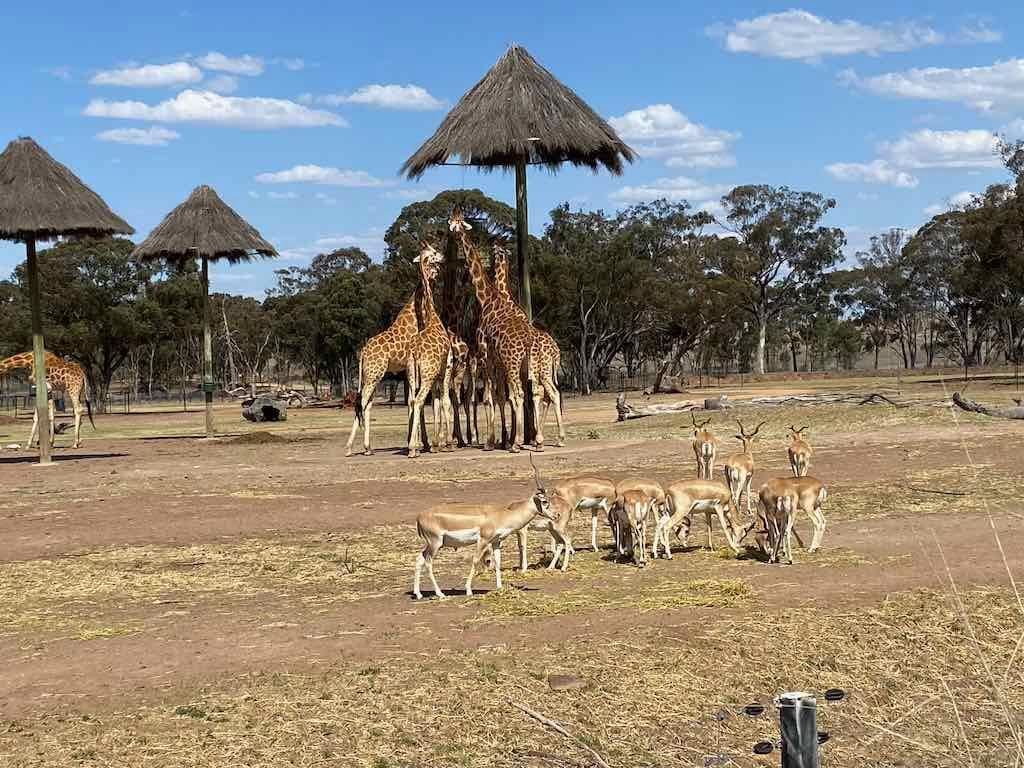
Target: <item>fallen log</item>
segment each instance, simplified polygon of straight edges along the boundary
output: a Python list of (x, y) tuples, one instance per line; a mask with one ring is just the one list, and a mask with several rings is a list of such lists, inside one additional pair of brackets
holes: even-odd
[(622, 421), (670, 413), (682, 413), (700, 410), (722, 410), (732, 408), (732, 404), (726, 396), (706, 399), (702, 402), (696, 401), (680, 401), (675, 403), (655, 404), (637, 406), (627, 403), (625, 393), (620, 393), (616, 401), (616, 408), (618, 415), (618, 421)]
[(962, 397), (958, 391), (953, 396), (952, 400), (955, 405), (965, 411), (979, 413), (993, 417), (1015, 420), (1024, 420), (1024, 406), (1019, 404), (1015, 407), (999, 408), (995, 408), (989, 407), (977, 402)]
[(859, 405), (878, 404), (887, 404), (899, 408), (909, 407), (909, 403), (896, 401), (881, 393), (874, 392), (872, 393), (825, 393), (756, 397), (749, 400), (749, 404), (770, 407), (775, 407), (787, 405), (813, 405), (847, 403), (851, 403)]

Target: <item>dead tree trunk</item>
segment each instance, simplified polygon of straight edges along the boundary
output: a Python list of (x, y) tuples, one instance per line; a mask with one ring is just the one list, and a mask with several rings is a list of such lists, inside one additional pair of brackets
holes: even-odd
[(979, 403), (963, 398), (958, 392), (953, 395), (952, 401), (955, 405), (963, 410), (982, 414), (994, 417), (1016, 420), (1024, 420), (1024, 407), (1018, 399), (1016, 407), (1000, 408), (991, 408)]

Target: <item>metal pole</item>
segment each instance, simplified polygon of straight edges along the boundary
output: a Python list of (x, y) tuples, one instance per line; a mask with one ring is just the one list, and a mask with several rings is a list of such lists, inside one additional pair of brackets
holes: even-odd
[(42, 329), (41, 304), (39, 280), (35, 238), (30, 236), (26, 239), (27, 263), (31, 310), (31, 327), (33, 338), (33, 372), (36, 389), (35, 403), (39, 443), (39, 465), (47, 465), (51, 464), (50, 427), (48, 409), (48, 395), (46, 383), (45, 350)]
[(816, 720), (816, 699), (813, 694), (798, 692), (780, 694), (776, 703), (779, 710), (782, 747), (782, 768), (819, 768), (818, 734)]
[(532, 323), (532, 307), (528, 242), (528, 218), (526, 168), (525, 158), (520, 158), (516, 165), (516, 212), (518, 275), (519, 282), (520, 302), (528, 318)]
[(206, 437), (214, 437), (213, 400), (212, 345), (209, 308), (209, 291), (208, 260), (205, 254), (201, 260), (201, 274), (203, 293), (203, 378), (202, 385), (205, 403), (205, 423)]

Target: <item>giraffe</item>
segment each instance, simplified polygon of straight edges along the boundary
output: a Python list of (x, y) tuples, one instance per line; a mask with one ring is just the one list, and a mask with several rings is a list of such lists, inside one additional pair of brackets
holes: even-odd
[[(480, 304), (480, 326), (487, 344), (489, 360), (488, 369), (496, 375), (491, 387), (493, 395), (500, 398), (502, 387), (506, 391), (513, 418), (510, 451), (520, 452), (523, 431), (524, 401), (523, 375), (527, 373), (528, 354), (532, 338), (532, 326), (525, 320), (525, 315), (516, 313), (513, 302), (504, 300), (495, 290), (488, 280), (479, 254), (472, 245), (467, 234), (470, 227), (459, 209), (454, 209), (449, 221), (449, 227), (459, 240), (464, 257), (468, 260), (471, 278), (475, 293)], [(488, 407), (489, 430), (493, 443), (493, 407)]]
[(432, 284), (438, 273), (438, 266), (443, 260), (443, 255), (427, 243), (414, 261), (419, 263), (422, 289), (418, 295), (417, 313), (422, 323), (422, 328), (410, 345), (406, 367), (410, 390), (410, 435), (408, 455), (415, 458), (419, 452), (421, 439), (418, 427), (423, 406), (429, 394), (433, 394), (435, 444), (442, 450), (451, 450), (452, 434), (451, 376), (453, 371), (451, 340), (434, 306)]
[[(71, 400), (74, 414), (74, 439), (73, 448), (80, 448), (80, 433), (83, 404), (94, 429), (87, 379), (81, 365), (64, 359), (46, 350), (44, 358), (46, 373), (45, 391), (47, 392), (50, 428), (49, 440), (52, 447), (55, 440), (54, 413), (54, 401), (49, 395), (55, 395), (59, 392), (65, 392)], [(29, 370), (30, 381), (34, 383), (34, 352), (26, 352), (0, 361), (0, 375), (10, 370), (25, 368)], [(30, 447), (36, 439), (38, 431), (38, 411), (34, 411), (33, 422), (28, 443)], [(37, 397), (41, 395), (37, 386)]]
[[(535, 446), (542, 451), (544, 443), (543, 426), (546, 421), (549, 405), (554, 405), (559, 436), (555, 446), (560, 447), (565, 445), (565, 434), (557, 376), (560, 367), (561, 351), (557, 343), (551, 335), (530, 324), (533, 334), (530, 348), (528, 377), (533, 384), (532, 391), (535, 420)], [(509, 250), (501, 244), (494, 247), (495, 271), (494, 283), (496, 292), (515, 309), (525, 322), (529, 322), (525, 313), (511, 295), (509, 287)], [(540, 406), (543, 398), (543, 412)]]
[(450, 329), (448, 333), (451, 344), (452, 354), (451, 371), (448, 375), (451, 383), (451, 396), (453, 411), (453, 427), (457, 425), (460, 409), (464, 411), (466, 426), (464, 435), (460, 430), (461, 447), (475, 444), (475, 431), (470, 412), (475, 400), (476, 360), (474, 352), (466, 341)]
[(419, 332), (417, 317), (418, 298), (425, 288), (421, 282), (410, 299), (402, 308), (390, 326), (385, 330), (369, 339), (360, 351), (359, 360), (359, 387), (355, 403), (353, 422), (346, 448), (346, 456), (352, 456), (352, 447), (359, 427), (363, 426), (364, 446), (364, 455), (372, 455), (370, 428), (370, 416), (375, 390), (386, 373), (398, 373), (406, 369), (411, 344)]

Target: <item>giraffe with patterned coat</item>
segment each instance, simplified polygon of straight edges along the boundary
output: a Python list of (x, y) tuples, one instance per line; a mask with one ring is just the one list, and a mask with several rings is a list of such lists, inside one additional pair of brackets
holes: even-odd
[[(81, 366), (46, 350), (44, 358), (46, 373), (45, 390), (48, 395), (48, 402), (50, 429), (49, 441), (51, 446), (55, 443), (54, 408), (53, 397), (62, 392), (66, 393), (71, 401), (74, 415), (74, 439), (73, 448), (80, 447), (81, 420), (83, 411), (87, 413), (94, 430), (87, 378)], [(34, 352), (26, 352), (0, 361), (0, 375), (12, 370), (29, 369), (30, 381), (34, 383)], [(38, 411), (34, 411), (33, 422), (28, 443), (29, 447), (35, 442), (38, 431)], [(37, 398), (41, 390), (37, 386)]]

